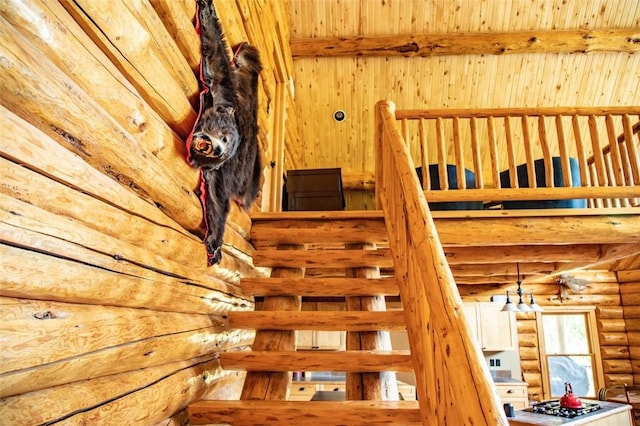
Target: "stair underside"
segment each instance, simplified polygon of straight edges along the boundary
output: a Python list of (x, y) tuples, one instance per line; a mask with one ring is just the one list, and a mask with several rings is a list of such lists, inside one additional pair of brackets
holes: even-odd
[(396, 351), (253, 351), (225, 352), (220, 354), (220, 361), (223, 368), (229, 370), (266, 371), (276, 371), (280, 372), (295, 371), (335, 371), (358, 372), (358, 373), (388, 371), (409, 372), (414, 371), (409, 351), (398, 350)]
[(343, 297), (350, 296), (366, 296), (377, 295), (398, 296), (399, 290), (395, 278), (382, 278), (378, 279), (338, 277), (334, 278), (242, 278), (241, 287), (245, 294), (256, 296), (296, 296), (300, 295), (322, 297), (339, 296)]
[(188, 410), (190, 419), (192, 424), (228, 423), (235, 425), (277, 424), (282, 425), (320, 425), (324, 426), (339, 425), (348, 425), (352, 426), (365, 425), (416, 425), (421, 424), (419, 407), (417, 401), (314, 401), (304, 402), (249, 400), (245, 401), (201, 401), (190, 404)]
[(387, 330), (402, 330), (406, 329), (403, 311), (232, 311), (227, 314), (230, 328), (264, 330), (312, 330), (335, 331), (364, 331)]

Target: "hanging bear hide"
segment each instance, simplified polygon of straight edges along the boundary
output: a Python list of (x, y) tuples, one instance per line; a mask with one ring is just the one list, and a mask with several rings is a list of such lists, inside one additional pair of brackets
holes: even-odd
[(243, 209), (248, 209), (257, 197), (260, 188), (261, 160), (257, 139), (257, 100), (258, 78), (261, 68), (259, 53), (256, 48), (245, 43), (238, 46), (232, 63), (227, 54), (227, 43), (214, 7), (210, 0), (198, 0), (197, 24), (202, 46), (201, 78), (203, 89), (200, 95), (200, 111), (192, 132), (187, 141), (187, 160), (191, 166), (201, 168), (201, 200), (203, 207), (206, 232), (204, 240), (209, 265), (220, 262), (222, 255), (221, 251), (224, 229), (230, 207), (229, 202), (234, 199)]

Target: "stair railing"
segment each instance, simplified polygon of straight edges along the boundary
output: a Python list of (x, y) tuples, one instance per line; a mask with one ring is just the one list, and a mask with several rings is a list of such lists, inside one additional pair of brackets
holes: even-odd
[(388, 101), (380, 101), (376, 106), (376, 196), (379, 208), (383, 210), (394, 260), (395, 273), (401, 296), (416, 379), (416, 386), (423, 425), (453, 424), (504, 425), (508, 424), (480, 348), (475, 343), (465, 319), (463, 305), (437, 233), (424, 193), (420, 189), (418, 178), (408, 149), (396, 125), (395, 105)]

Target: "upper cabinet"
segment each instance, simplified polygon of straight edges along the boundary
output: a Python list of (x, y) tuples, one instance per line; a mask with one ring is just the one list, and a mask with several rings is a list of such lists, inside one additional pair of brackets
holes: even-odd
[(482, 350), (488, 352), (494, 352), (517, 349), (517, 336), (515, 314), (501, 311), (503, 305), (499, 303), (487, 302), (465, 302), (464, 305), (466, 318), (471, 330), (472, 334), (481, 345)]

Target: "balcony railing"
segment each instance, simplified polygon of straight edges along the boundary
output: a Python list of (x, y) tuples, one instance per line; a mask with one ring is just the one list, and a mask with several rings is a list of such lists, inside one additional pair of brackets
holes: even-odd
[(424, 166), (418, 168), (427, 200), (431, 202), (454, 202), (473, 201), (482, 202), (485, 208), (489, 206), (509, 208), (513, 201), (576, 200), (571, 207), (636, 207), (640, 205), (640, 107), (612, 107), (608, 108), (535, 108), (416, 110), (396, 110), (395, 118), (415, 164)]

